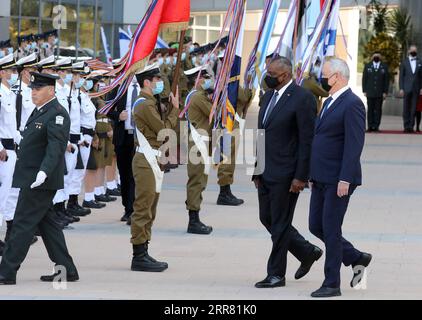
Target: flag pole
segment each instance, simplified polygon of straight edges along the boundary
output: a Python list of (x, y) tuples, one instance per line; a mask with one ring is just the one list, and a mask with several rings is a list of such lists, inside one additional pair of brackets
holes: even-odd
[(186, 32), (186, 30), (182, 30), (180, 34), (179, 46), (178, 51), (177, 58), (177, 62), (175, 68), (176, 68), (174, 74), (172, 85), (172, 91), (173, 95), (176, 95), (177, 87), (179, 80), (180, 76), (181, 58), (183, 50), (183, 45)]
[(300, 4), (301, 0), (296, 0), (296, 14), (294, 31), (293, 46), (293, 61), (294, 75), (296, 71), (296, 53), (298, 38), (298, 26), (299, 28), (298, 22), (299, 22)]

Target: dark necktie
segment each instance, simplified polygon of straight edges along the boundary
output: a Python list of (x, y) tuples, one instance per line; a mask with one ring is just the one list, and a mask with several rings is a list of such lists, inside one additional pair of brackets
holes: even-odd
[(130, 116), (131, 122), (132, 127), (135, 128), (135, 124), (133, 115), (132, 111), (135, 103), (138, 97), (137, 84), (135, 84), (137, 83), (133, 84), (133, 89), (131, 99), (131, 107), (130, 112), (131, 112)]
[(324, 102), (320, 117), (322, 120), (322, 118), (328, 107), (333, 100), (333, 99), (331, 96)]
[(277, 103), (278, 99), (278, 91), (275, 91), (273, 96), (268, 106), (267, 110), (264, 115), (263, 124), (264, 125), (266, 124), (271, 114)]

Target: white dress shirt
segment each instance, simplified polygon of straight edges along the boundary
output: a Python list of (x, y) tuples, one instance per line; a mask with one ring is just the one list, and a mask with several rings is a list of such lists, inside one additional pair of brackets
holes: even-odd
[(96, 119), (95, 115), (96, 109), (95, 105), (92, 103), (91, 99), (87, 93), (81, 91), (81, 116), (80, 121), (81, 127), (83, 127), (89, 129), (95, 129), (96, 123)]
[(80, 134), (80, 129), (81, 125), (80, 120), (81, 117), (80, 112), (81, 108), (80, 104), (78, 100), (78, 94), (77, 90), (72, 90), (71, 99), (71, 109), (69, 114), (68, 98), (70, 91), (70, 86), (66, 84), (63, 86), (57, 81), (56, 88), (56, 96), (61, 105), (68, 111), (70, 119), (71, 124), (70, 129), (70, 134)]
[(29, 86), (23, 82), (22, 83), (21, 87), (22, 93), (22, 111), (20, 127), (20, 131), (23, 131), (25, 127), (26, 123), (36, 106), (33, 104), (32, 99), (32, 92), (31, 88), (27, 87)]
[(377, 70), (378, 70), (380, 66), (380, 62), (373, 62), (374, 69)]
[(410, 64), (412, 69), (412, 73), (415, 74), (417, 65), (417, 61), (416, 59), (418, 58), (409, 57)]
[(321, 119), (323, 116), (329, 109), (338, 98), (345, 92), (351, 88), (348, 85), (344, 87), (336, 92), (331, 96), (332, 100), (329, 105), (324, 108), (321, 114)]
[[(132, 95), (134, 88), (134, 83), (131, 83), (127, 91), (126, 110), (128, 114), (128, 117), (126, 121), (125, 119), (125, 130), (134, 130), (134, 128), (132, 125)], [(138, 83), (136, 83), (137, 97), (140, 93), (140, 87)]]

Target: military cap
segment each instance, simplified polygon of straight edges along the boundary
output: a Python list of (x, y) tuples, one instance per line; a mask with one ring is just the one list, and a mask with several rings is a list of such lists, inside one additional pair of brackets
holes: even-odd
[(54, 55), (52, 55), (38, 62), (37, 67), (39, 71), (41, 71), (45, 69), (50, 69), (54, 68), (55, 64), (55, 59)]
[(71, 70), (72, 68), (72, 60), (70, 57), (66, 57), (56, 61), (55, 65), (53, 68), (53, 69), (58, 70)]
[(87, 75), (90, 73), (90, 69), (87, 63), (85, 62), (77, 62), (72, 65), (72, 72), (74, 73), (78, 73), (83, 75)]
[(47, 86), (55, 86), (56, 82), (59, 78), (59, 77), (54, 75), (43, 73), (31, 72), (30, 83), (28, 87), (32, 89), (33, 88), (39, 88)]
[(0, 59), (0, 70), (4, 70), (12, 68), (16, 68), (16, 62), (13, 54), (10, 54)]
[(34, 35), (34, 40), (37, 41), (42, 40), (46, 37), (45, 36), (42, 32), (41, 34), (38, 34)]
[(9, 38), (8, 40), (2, 41), (0, 43), (0, 49), (2, 49), (12, 47), (11, 45), (11, 41)]
[(150, 78), (157, 77), (161, 78), (160, 71), (160, 69), (158, 63), (154, 63), (154, 64), (146, 66), (143, 70), (136, 73), (136, 77), (139, 83), (142, 83), (143, 80)]
[(16, 65), (22, 68), (29, 67), (33, 67), (37, 65), (38, 63), (38, 57), (36, 53), (32, 53), (32, 54), (22, 58), (16, 62)]
[(58, 30), (50, 30), (52, 31), (48, 31), (44, 33), (44, 34), (45, 39), (49, 39), (47, 38), (51, 36), (58, 37)]
[(205, 78), (209, 77), (209, 72), (208, 74), (207, 69), (208, 65), (203, 65), (201, 66), (195, 67), (186, 71), (184, 71), (184, 74), (188, 77), (193, 77), (197, 76), (200, 71), (201, 71), (201, 75)]

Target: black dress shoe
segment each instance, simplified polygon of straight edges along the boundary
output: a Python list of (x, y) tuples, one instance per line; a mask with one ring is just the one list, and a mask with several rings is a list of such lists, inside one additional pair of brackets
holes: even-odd
[[(40, 277), (40, 280), (43, 282), (52, 282), (56, 280), (62, 280), (59, 278), (60, 274), (61, 273), (57, 272), (51, 275), (45, 275)], [(67, 274), (66, 279), (67, 282), (75, 282), (79, 280), (79, 275), (77, 274)]]
[(8, 279), (4, 277), (1, 274), (0, 277), (0, 285), (16, 285), (16, 279)]
[(126, 225), (131, 226), (131, 216), (129, 216), (126, 222)]
[(107, 204), (96, 202), (98, 201), (93, 200), (91, 201), (83, 201), (83, 207), (87, 208), (96, 209), (101, 209), (105, 207), (106, 205)]
[(67, 212), (72, 215), (76, 217), (80, 217), (88, 215), (91, 213), (91, 210), (87, 208), (85, 208), (76, 203), (74, 204), (68, 204), (67, 208)]
[[(362, 278), (361, 271), (363, 271), (359, 268), (367, 268), (370, 263), (372, 259), (372, 255), (368, 253), (362, 253), (361, 256), (352, 266), (354, 274), (352, 279), (349, 285), (353, 288), (358, 285), (361, 281), (361, 276)], [(359, 269), (361, 270), (355, 270), (355, 268)]]
[(127, 222), (128, 220), (129, 218), (130, 220), (131, 214), (123, 213), (125, 214), (121, 217), (120, 221), (123, 222)]
[(100, 196), (95, 195), (95, 200), (98, 202), (107, 202), (105, 203), (116, 201), (117, 199), (116, 197), (112, 197), (108, 195), (104, 194), (102, 195), (98, 195)]
[(284, 287), (285, 285), (285, 277), (275, 276), (268, 276), (263, 280), (261, 281), (256, 283), (255, 286), (257, 288), (269, 288)]
[(113, 189), (108, 189), (107, 187), (106, 194), (107, 195), (111, 196), (120, 197), (121, 195), (121, 193), (117, 188)]
[(315, 291), (311, 294), (311, 297), (316, 298), (325, 298), (336, 297), (341, 296), (341, 293), (340, 288), (333, 288), (325, 287), (321, 287), (321, 288)]
[(323, 251), (319, 248), (315, 246), (312, 253), (308, 259), (303, 262), (302, 262), (300, 266), (295, 274), (295, 279), (297, 280), (302, 278), (309, 272), (311, 268), (314, 263), (315, 262), (319, 260), (323, 253)]

